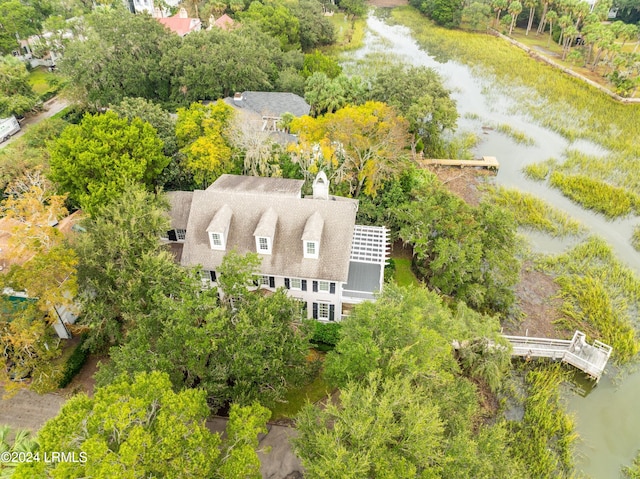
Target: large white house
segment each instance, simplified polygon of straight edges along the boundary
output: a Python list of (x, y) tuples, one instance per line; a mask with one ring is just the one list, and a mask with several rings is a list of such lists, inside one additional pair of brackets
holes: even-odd
[(235, 249), (238, 253), (257, 252), (262, 259), (258, 279), (259, 287), (273, 291), (280, 287), (288, 288), (290, 296), (300, 300), (309, 317), (324, 321), (338, 321), (348, 314), (352, 305), (368, 300), (373, 300), (382, 287), (387, 253), (387, 230), (383, 227), (355, 225), (358, 200), (328, 195), (328, 178), (321, 172), (314, 180), (312, 197), (302, 197), (303, 180), (230, 175), (223, 175), (205, 190), (170, 192), (172, 230), (168, 231), (166, 237), (180, 263), (185, 266), (201, 265), (207, 282), (212, 285), (216, 283), (218, 270), (226, 253)]

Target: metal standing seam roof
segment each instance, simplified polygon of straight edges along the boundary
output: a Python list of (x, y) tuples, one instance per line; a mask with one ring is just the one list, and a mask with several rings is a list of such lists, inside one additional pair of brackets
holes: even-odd
[[(353, 236), (358, 200), (341, 201), (298, 198), (277, 193), (251, 193), (242, 188), (238, 191), (216, 187), (216, 182), (208, 190), (194, 190), (181, 262), (185, 266), (200, 264), (206, 270), (216, 270), (220, 265), (225, 254), (232, 249), (242, 254), (256, 251), (254, 233), (265, 213), (270, 209), (276, 214), (277, 220), (272, 246), (272, 255), (262, 254), (261, 274), (348, 282), (350, 246)], [(227, 204), (232, 212), (225, 251), (211, 250), (207, 232), (207, 228), (215, 214)], [(318, 259), (304, 258), (302, 236), (308, 220), (316, 213), (323, 221)]]

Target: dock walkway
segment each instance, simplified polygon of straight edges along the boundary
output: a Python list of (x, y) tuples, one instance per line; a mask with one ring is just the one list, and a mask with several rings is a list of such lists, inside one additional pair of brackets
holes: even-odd
[(472, 160), (446, 159), (423, 159), (417, 160), (421, 166), (432, 165), (457, 166), (462, 168), (467, 166), (472, 167), (482, 167), (495, 170), (499, 169), (499, 162), (495, 157), (489, 156), (484, 156), (480, 159)]
[(569, 364), (583, 371), (597, 382), (603, 373), (612, 351), (612, 347), (596, 340), (590, 345), (586, 343), (586, 334), (577, 330), (571, 340), (563, 340), (522, 336), (503, 335), (512, 345), (512, 356), (517, 356), (529, 358), (543, 357), (561, 361)]

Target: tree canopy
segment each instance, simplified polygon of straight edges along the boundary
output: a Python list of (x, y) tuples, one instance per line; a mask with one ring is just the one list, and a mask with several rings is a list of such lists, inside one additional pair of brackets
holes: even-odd
[(125, 97), (140, 97), (148, 99), (166, 99), (169, 91), (170, 79), (162, 67), (163, 52), (168, 49), (170, 44), (178, 40), (156, 20), (146, 15), (133, 15), (122, 9), (99, 9), (87, 16), (88, 31), (68, 44), (59, 66), (62, 73), (70, 78), (78, 96), (93, 106), (102, 107), (118, 103)]
[(515, 223), (511, 215), (497, 207), (484, 202), (478, 207), (471, 207), (458, 197), (447, 191), (431, 173), (424, 173), (422, 183), (411, 193), (412, 200), (400, 205), (394, 212), (402, 241), (412, 245), (414, 252), (413, 264), (420, 276), (430, 285), (445, 294), (453, 296), (479, 309), (507, 312), (514, 301), (513, 287), (518, 279), (519, 263), (515, 256), (517, 248)]
[(521, 464), (511, 451), (504, 422), (476, 427), (476, 418), (480, 412), (478, 391), (466, 375), (485, 381), (492, 375), (502, 384), (509, 365), (508, 350), (502, 349), (496, 356), (485, 351), (478, 354), (478, 363), (496, 365), (472, 372), (462, 369), (452, 347), (452, 339), (469, 338), (489, 338), (498, 342), (499, 324), (496, 319), (479, 314), (460, 304), (452, 313), (437, 294), (422, 288), (402, 288), (389, 284), (375, 303), (364, 303), (355, 307), (350, 316), (342, 321), (341, 336), (334, 352), (328, 353), (325, 363), (326, 376), (334, 384), (340, 386), (340, 406), (330, 403), (324, 409), (309, 404), (296, 419), (300, 435), (293, 443), (309, 478), (343, 477), (348, 478), (371, 477), (488, 478), (528, 477)]
[(75, 461), (42, 461), (21, 464), (16, 468), (13, 477), (27, 478), (64, 477), (92, 477), (105, 479), (115, 477), (208, 477), (216, 479), (232, 479), (259, 475), (259, 463), (256, 452), (258, 434), (266, 432), (265, 423), (271, 413), (257, 403), (244, 407), (231, 406), (226, 440), (207, 429), (205, 422), (209, 414), (204, 391), (192, 389), (174, 392), (166, 374), (154, 372), (149, 374), (139, 374), (131, 381), (123, 377), (108, 386), (96, 390), (93, 399), (81, 393), (67, 401), (58, 416), (48, 421), (38, 434), (39, 451), (41, 455), (55, 451), (74, 453)]
[(225, 298), (234, 298), (234, 302), (224, 302), (228, 307), (220, 306), (217, 290), (197, 291), (203, 286), (199, 278), (184, 272), (179, 292), (158, 299), (154, 309), (136, 315), (136, 322), (129, 327), (126, 339), (121, 346), (110, 349), (112, 362), (100, 369), (97, 376), (99, 384), (106, 384), (122, 373), (132, 375), (138, 372), (158, 370), (168, 373), (175, 388), (198, 387), (206, 391), (209, 406), (215, 411), (230, 402), (247, 405), (256, 400), (267, 406), (282, 398), (288, 387), (300, 382), (308, 370), (306, 358), (309, 346), (306, 329), (302, 324), (302, 314), (298, 303), (281, 290), (270, 296), (264, 296), (248, 291), (248, 285), (254, 276), (258, 260), (256, 254), (244, 257), (230, 252), (219, 269), (220, 281), (224, 277)]
[[(7, 286), (18, 292), (26, 292), (30, 298), (17, 305), (13, 305), (4, 298), (0, 310), (11, 313), (2, 315), (0, 322), (0, 343), (3, 353), (0, 357), (1, 375), (22, 379), (31, 375), (30, 388), (40, 392), (56, 388), (61, 366), (53, 364), (51, 360), (60, 355), (58, 344), (52, 337), (51, 322), (57, 319), (57, 307), (73, 308), (73, 301), (77, 291), (76, 269), (78, 260), (74, 251), (67, 245), (61, 231), (50, 224), (66, 216), (67, 211), (64, 207), (65, 197), (53, 194), (53, 188), (39, 170), (34, 170), (9, 185), (5, 192), (7, 198), (0, 206), (0, 213), (10, 227), (9, 249), (4, 255), (15, 262), (6, 274), (0, 275), (0, 292)], [(15, 387), (21, 383), (11, 383)]]
[(163, 144), (152, 126), (138, 118), (131, 120), (120, 118), (115, 112), (95, 115), (86, 114), (78, 125), (69, 125), (51, 145), (50, 152), (50, 178), (57, 183), (61, 191), (68, 192), (72, 201), (89, 213), (112, 200), (129, 182), (137, 182), (150, 188), (169, 160), (163, 153)]
[(299, 135), (299, 143), (290, 148), (308, 176), (314, 176), (318, 170), (323, 169), (336, 183), (346, 185), (347, 193), (357, 197), (362, 192), (374, 196), (384, 180), (400, 175), (407, 162), (405, 148), (408, 144), (407, 123), (392, 107), (380, 102), (368, 102), (359, 106), (349, 106), (315, 119), (308, 116), (294, 119), (291, 124), (291, 131)]
[(24, 63), (11, 55), (0, 57), (0, 119), (12, 115), (22, 115), (32, 109), (36, 105), (37, 97), (28, 81), (28, 72)]
[(194, 103), (188, 108), (179, 108), (177, 114), (176, 135), (180, 151), (183, 155), (182, 163), (185, 169), (192, 174), (197, 184), (205, 188), (223, 173), (229, 172), (232, 166), (232, 150), (227, 137), (234, 110), (221, 100), (207, 105), (199, 103)]

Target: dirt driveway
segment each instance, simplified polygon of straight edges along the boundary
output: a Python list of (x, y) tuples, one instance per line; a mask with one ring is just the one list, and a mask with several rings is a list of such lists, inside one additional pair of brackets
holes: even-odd
[(12, 428), (28, 429), (35, 432), (41, 428), (47, 420), (57, 415), (66, 398), (61, 395), (53, 393), (41, 395), (26, 389), (20, 391), (12, 397), (7, 399), (2, 398), (4, 394), (4, 388), (0, 385), (0, 425), (8, 425)]

